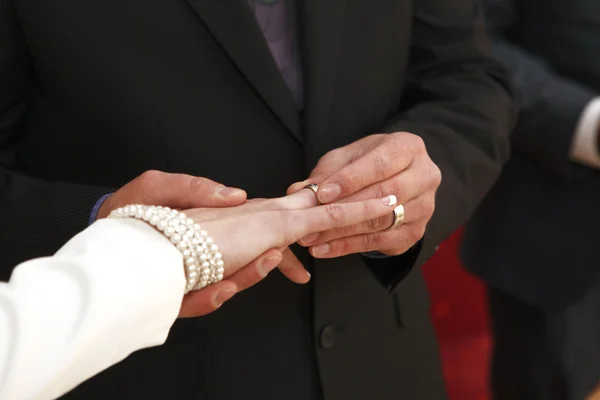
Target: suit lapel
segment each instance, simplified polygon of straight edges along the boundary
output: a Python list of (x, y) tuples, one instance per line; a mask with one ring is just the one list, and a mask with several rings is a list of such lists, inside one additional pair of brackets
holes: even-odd
[(293, 98), (282, 77), (272, 56), (247, 0), (187, 0), (198, 16), (206, 25), (247, 79), (274, 113), (289, 130), (295, 138), (301, 141), (299, 114)]
[(309, 158), (309, 169), (321, 154), (320, 144), (327, 133), (334, 95), (336, 78), (342, 45), (343, 26), (347, 0), (300, 0), (301, 10), (301, 26), (303, 31), (304, 45), (304, 65), (306, 98), (305, 111), (305, 122), (307, 147), (310, 151)]

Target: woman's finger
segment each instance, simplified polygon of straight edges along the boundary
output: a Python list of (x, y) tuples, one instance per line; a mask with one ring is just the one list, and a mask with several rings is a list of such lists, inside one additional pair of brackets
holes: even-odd
[(320, 232), (351, 225), (367, 220), (382, 217), (389, 213), (394, 206), (396, 206), (397, 200), (394, 194), (383, 198), (367, 200), (349, 203), (334, 203), (303, 210), (288, 211), (287, 218), (284, 219), (284, 224), (281, 228), (286, 236), (285, 241), (294, 242), (308, 234)]
[(283, 258), (281, 262), (278, 267), (281, 273), (287, 278), (293, 282), (300, 284), (305, 284), (309, 282), (311, 277), (308, 272), (292, 251), (287, 247), (283, 252)]
[[(332, 241), (341, 238), (352, 236), (385, 231), (392, 225), (394, 218), (393, 210), (390, 210), (387, 214), (378, 218), (370, 219), (356, 224), (327, 231), (316, 234), (310, 234), (299, 240), (298, 243), (303, 246), (313, 246)], [(404, 215), (403, 224), (408, 224), (427, 217), (433, 213), (435, 205), (429, 200), (430, 196), (423, 196), (409, 201), (403, 205), (404, 209)]]

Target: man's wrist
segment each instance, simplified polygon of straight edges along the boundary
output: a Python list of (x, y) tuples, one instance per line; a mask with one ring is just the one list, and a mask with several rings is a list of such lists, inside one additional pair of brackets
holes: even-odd
[(98, 199), (94, 205), (90, 213), (88, 224), (89, 225), (93, 224), (96, 220), (98, 216), (100, 209), (108, 197), (109, 197), (114, 193), (107, 193)]

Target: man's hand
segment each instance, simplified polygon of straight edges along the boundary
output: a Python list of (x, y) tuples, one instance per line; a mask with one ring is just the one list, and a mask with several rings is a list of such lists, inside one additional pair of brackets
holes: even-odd
[(407, 251), (423, 237), (428, 222), (433, 214), (435, 206), (435, 193), (441, 182), (441, 172), (428, 155), (421, 138), (411, 133), (399, 132), (391, 134), (377, 134), (368, 136), (347, 146), (332, 151), (323, 156), (307, 180), (293, 185), (288, 189), (288, 193), (296, 192), (311, 182), (320, 185), (317, 195), (320, 203), (345, 202), (395, 195), (399, 204), (403, 204), (405, 209), (405, 218), (403, 224), (392, 230), (387, 230), (392, 224), (393, 214), (374, 220), (369, 220), (346, 228), (336, 229), (305, 237), (299, 243), (310, 248), (311, 254), (317, 258), (332, 258), (354, 253), (378, 251), (388, 255), (399, 255)]
[[(247, 197), (244, 190), (227, 187), (206, 178), (180, 174), (170, 174), (157, 171), (147, 171), (124, 186), (113, 194), (104, 202), (99, 211), (98, 218), (104, 218), (114, 209), (130, 204), (162, 205), (177, 209), (228, 207), (238, 206), (244, 203)], [(274, 249), (268, 251), (246, 266), (228, 279), (203, 290), (189, 294), (184, 298), (180, 312), (180, 317), (189, 317), (205, 315), (214, 311), (238, 292), (251, 286), (263, 278), (267, 273), (278, 265), (282, 256), (279, 250)]]
[(180, 174), (170, 174), (158, 171), (147, 171), (124, 186), (109, 197), (103, 204), (98, 213), (98, 219), (106, 217), (114, 209), (131, 204), (159, 205), (177, 209), (185, 209), (209, 207), (228, 207), (240, 205), (246, 201), (247, 196), (244, 190), (224, 186), (206, 178)]

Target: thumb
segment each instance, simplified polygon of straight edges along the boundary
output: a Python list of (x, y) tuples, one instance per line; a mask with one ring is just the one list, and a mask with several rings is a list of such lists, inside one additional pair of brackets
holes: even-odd
[(245, 202), (247, 196), (245, 191), (235, 188), (230, 188), (206, 178), (182, 174), (171, 174), (158, 171), (149, 171), (140, 176), (136, 184), (140, 190), (133, 190), (145, 197), (145, 203), (157, 204), (180, 209), (185, 209), (205, 207), (223, 207), (236, 206)]
[(319, 185), (335, 172), (352, 162), (355, 155), (352, 147), (348, 146), (331, 151), (323, 156), (319, 161), (311, 173), (308, 179), (292, 184), (287, 190), (287, 195), (292, 194), (304, 188), (309, 184), (315, 184)]

